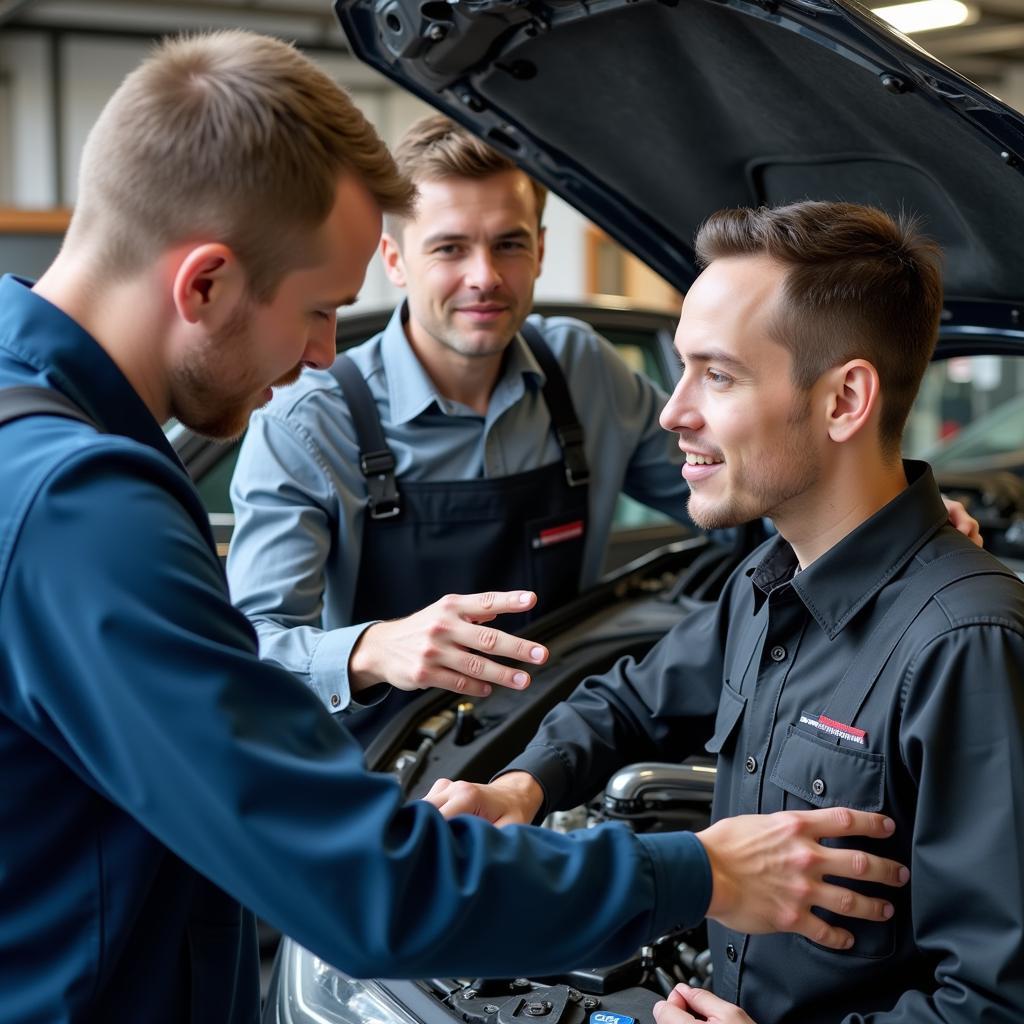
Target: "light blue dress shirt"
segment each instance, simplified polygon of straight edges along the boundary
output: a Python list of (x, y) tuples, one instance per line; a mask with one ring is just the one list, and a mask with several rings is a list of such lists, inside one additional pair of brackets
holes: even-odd
[[(252, 417), (230, 489), (237, 523), (227, 561), (232, 600), (249, 616), (259, 634), (261, 656), (284, 666), (313, 688), (329, 709), (339, 711), (351, 705), (347, 671), (351, 649), (370, 622), (352, 622), (366, 502), (366, 485), (358, 466), (358, 446), (349, 411), (335, 379), (328, 371), (306, 371), (295, 385), (280, 390), (270, 404)], [(398, 482), (461, 480), (499, 477), (535, 469), (562, 459), (543, 397), (544, 374), (521, 337), (514, 338), (485, 416), (441, 396), (407, 342), (399, 306), (384, 332), (348, 352), (367, 380), (379, 412), (385, 437), (395, 456)], [(531, 317), (563, 369), (585, 436), (585, 449), (591, 472), (588, 525), (580, 587), (597, 581), (620, 491), (686, 523), (686, 490), (676, 438), (657, 424), (667, 396), (647, 378), (631, 370), (608, 342), (579, 320)], [(473, 558), (473, 536), (466, 534), (466, 558)]]

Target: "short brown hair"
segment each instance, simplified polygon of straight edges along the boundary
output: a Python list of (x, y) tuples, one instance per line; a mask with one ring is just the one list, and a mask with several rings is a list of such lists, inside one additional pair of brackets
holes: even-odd
[(794, 384), (807, 391), (826, 370), (856, 358), (867, 359), (878, 371), (881, 389), (880, 441), (887, 454), (897, 453), (909, 412), (936, 343), (943, 302), (940, 248), (920, 234), (914, 220), (901, 216), (897, 222), (877, 208), (846, 203), (809, 201), (777, 208), (723, 210), (711, 216), (698, 232), (695, 247), (700, 267), (727, 256), (765, 255), (788, 268), (782, 298), (771, 328), (773, 338), (791, 352)]
[[(513, 161), (488, 145), (452, 120), (441, 114), (429, 114), (413, 122), (395, 148), (395, 158), (401, 172), (415, 182), (440, 180), (455, 177), (479, 179), (507, 171), (519, 169)], [(540, 227), (547, 196), (547, 188), (529, 177), (535, 200), (538, 227)], [(398, 213), (388, 218), (388, 229), (393, 235), (403, 215)]]
[(232, 30), (177, 38), (160, 44), (146, 61), (129, 74), (102, 111), (85, 144), (79, 179), (79, 198), (67, 239), (85, 234), (98, 244), (97, 271), (115, 277), (127, 276), (172, 244), (207, 236), (230, 246), (247, 272), (252, 294), (266, 302), (283, 276), (309, 258), (310, 237), (325, 220), (333, 204), (338, 178), (347, 171), (359, 176), (384, 212), (400, 213), (410, 209), (415, 192), (368, 121), (339, 86), (292, 45), (253, 33)]

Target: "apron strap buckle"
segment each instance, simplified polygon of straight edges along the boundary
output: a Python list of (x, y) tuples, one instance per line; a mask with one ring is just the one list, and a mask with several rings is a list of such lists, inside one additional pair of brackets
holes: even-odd
[(401, 511), (401, 502), (394, 475), (395, 458), (389, 449), (360, 453), (360, 468), (367, 482), (370, 517), (376, 520), (396, 517)]
[(563, 452), (566, 480), (570, 487), (582, 486), (589, 483), (590, 475), (583, 445), (584, 437), (583, 427), (577, 422), (556, 426), (556, 435)]

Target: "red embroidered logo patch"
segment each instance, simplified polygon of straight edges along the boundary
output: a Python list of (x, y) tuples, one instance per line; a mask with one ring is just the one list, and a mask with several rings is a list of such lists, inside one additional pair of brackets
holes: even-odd
[(532, 541), (533, 548), (537, 549), (571, 540), (583, 536), (584, 532), (584, 520), (576, 520), (560, 525), (542, 530)]
[(862, 746), (866, 743), (867, 736), (866, 731), (834, 720), (824, 715), (816, 715), (804, 711), (800, 716), (800, 724), (804, 724), (833, 737), (848, 740)]

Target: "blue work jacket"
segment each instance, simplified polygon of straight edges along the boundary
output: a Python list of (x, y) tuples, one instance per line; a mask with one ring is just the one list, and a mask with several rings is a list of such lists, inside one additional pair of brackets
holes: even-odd
[(701, 919), (710, 895), (710, 871), (700, 842), (690, 834), (639, 836), (612, 825), (573, 838), (528, 827), (496, 828), (474, 817), (447, 822), (426, 802), (405, 803), (393, 777), (366, 772), (358, 745), (303, 684), (282, 669), (259, 661), (253, 628), (232, 606), (201, 503), (187, 475), (142, 401), (96, 339), (18, 279), (0, 279), (0, 388), (33, 385), (58, 389), (77, 403), (102, 429), (50, 415), (20, 419), (0, 427), (0, 819), (0, 1021), (15, 1022), (254, 1022), (259, 1014), (254, 912), (332, 964), (356, 976), (517, 975), (622, 959), (654, 935)]

